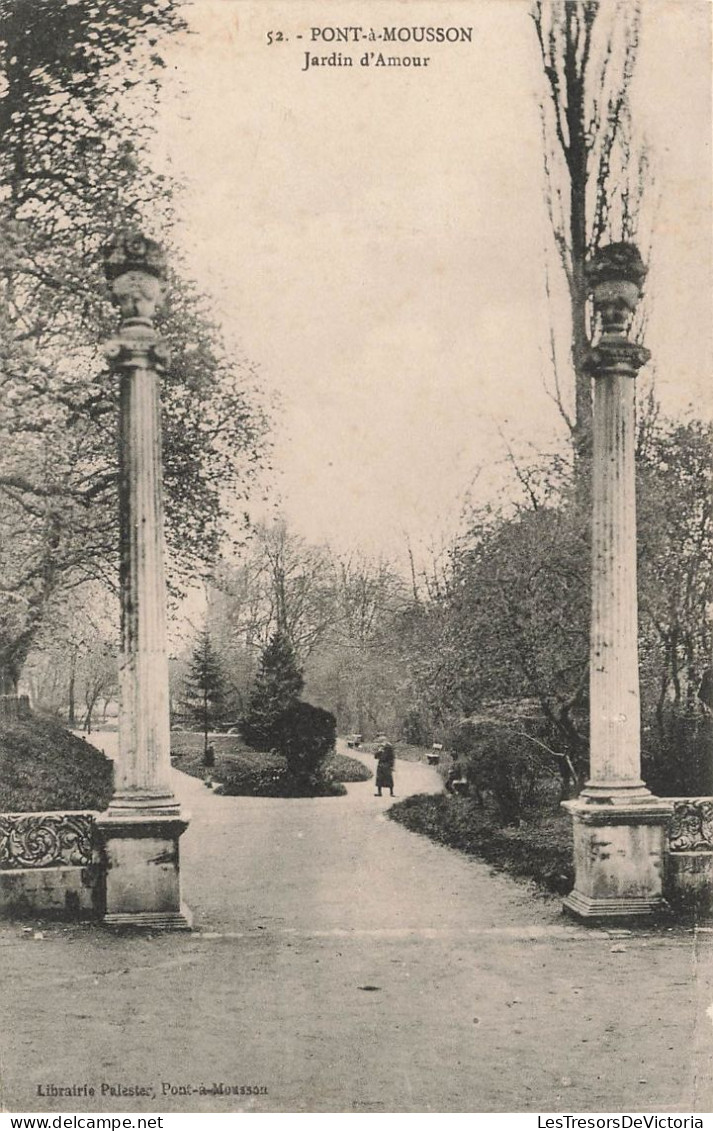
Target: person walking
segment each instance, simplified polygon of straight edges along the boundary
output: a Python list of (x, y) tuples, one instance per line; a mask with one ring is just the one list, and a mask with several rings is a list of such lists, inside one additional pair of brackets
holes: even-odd
[(375, 755), (377, 759), (376, 782), (376, 791), (375, 796), (382, 797), (382, 788), (387, 787), (390, 792), (390, 796), (394, 797), (394, 782), (393, 771), (395, 760), (395, 755), (393, 746), (389, 741), (384, 741), (377, 748)]

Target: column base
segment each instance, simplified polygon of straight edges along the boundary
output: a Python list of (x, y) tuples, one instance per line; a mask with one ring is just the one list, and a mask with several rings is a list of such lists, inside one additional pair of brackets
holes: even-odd
[(101, 817), (113, 820), (131, 819), (135, 816), (154, 818), (176, 817), (180, 819), (180, 803), (173, 793), (155, 792), (148, 792), (141, 790), (117, 792), (113, 795), (107, 811)]
[(606, 899), (583, 895), (575, 889), (563, 899), (562, 906), (566, 912), (580, 919), (598, 922), (605, 920), (627, 921), (633, 919), (652, 922), (668, 914), (671, 910), (663, 897), (647, 899), (626, 898), (626, 897)]
[(111, 927), (125, 927), (160, 930), (167, 930), (190, 931), (193, 925), (193, 916), (187, 905), (182, 903), (180, 912), (136, 912), (132, 913), (108, 912), (103, 916), (102, 924)]
[(626, 920), (652, 921), (667, 913), (668, 907), (663, 895), (666, 830), (672, 808), (670, 802), (649, 795), (632, 803), (615, 803), (585, 798), (563, 803), (573, 817), (575, 877), (575, 887), (563, 902), (564, 910), (586, 921)]
[(146, 812), (118, 815), (110, 809), (99, 817), (95, 826), (101, 842), (104, 872), (103, 909), (102, 921), (107, 925), (186, 930), (191, 928), (191, 916), (181, 899), (180, 884), (179, 839), (189, 822), (181, 816)]
[(641, 805), (656, 799), (643, 782), (637, 782), (625, 785), (615, 783), (587, 782), (584, 788), (577, 799), (581, 803), (602, 805), (607, 804), (618, 807), (630, 805)]

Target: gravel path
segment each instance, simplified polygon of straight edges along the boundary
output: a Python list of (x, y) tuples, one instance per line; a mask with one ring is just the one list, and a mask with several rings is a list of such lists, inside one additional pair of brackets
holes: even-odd
[[(373, 782), (350, 784), (347, 798), (279, 800), (217, 797), (200, 782), (176, 773), (177, 789), (193, 820), (182, 840), (183, 892), (194, 913), (196, 931), (189, 935), (121, 936), (90, 927), (46, 927), (38, 940), (19, 923), (1, 928), (3, 1025), (0, 1040), (0, 1106), (11, 1111), (291, 1111), (296, 1112), (713, 1111), (711, 933), (674, 930), (607, 933), (574, 925), (561, 916), (559, 904), (462, 855), (414, 835), (384, 816), (391, 800), (374, 798)], [(424, 765), (396, 762), (397, 795), (440, 789), (438, 774)], [(52, 1087), (94, 1088), (95, 1095), (52, 1096)]]

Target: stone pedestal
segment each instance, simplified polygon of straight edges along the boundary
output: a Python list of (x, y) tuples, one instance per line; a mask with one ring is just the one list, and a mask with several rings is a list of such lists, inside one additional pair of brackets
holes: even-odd
[(103, 862), (105, 869), (105, 898), (104, 921), (107, 925), (152, 927), (156, 929), (190, 929), (192, 922), (190, 911), (181, 901), (180, 887), (179, 838), (187, 826), (187, 821), (178, 817), (153, 817), (145, 814), (131, 817), (105, 816), (98, 821), (97, 828), (103, 843)]
[(667, 843), (667, 828), (671, 814), (671, 803), (652, 797), (649, 801), (635, 804), (609, 804), (580, 799), (564, 803), (573, 819), (575, 875), (575, 888), (564, 900), (565, 910), (587, 920), (651, 920), (668, 911), (664, 895), (665, 858)]
[(137, 234), (124, 234), (113, 240), (107, 249), (105, 268), (114, 300), (121, 309), (122, 321), (117, 337), (107, 346), (107, 356), (120, 382), (119, 467), (121, 651), (119, 666), (120, 694), (118, 752), (115, 764), (115, 790), (108, 811), (97, 821), (105, 869), (105, 924), (188, 929), (191, 917), (182, 904), (180, 890), (179, 837), (187, 825), (171, 786), (168, 662), (164, 565), (160, 407), (160, 375), (166, 360), (166, 349), (154, 330), (153, 315), (164, 294), (165, 263), (159, 246)]

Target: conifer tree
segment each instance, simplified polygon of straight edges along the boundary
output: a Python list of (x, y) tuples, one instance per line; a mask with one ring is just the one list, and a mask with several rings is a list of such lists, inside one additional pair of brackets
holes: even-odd
[(279, 744), (279, 723), (285, 712), (297, 702), (304, 685), (303, 675), (298, 665), (294, 649), (288, 637), (279, 630), (272, 637), (264, 651), (252, 694), (241, 727), (242, 736), (248, 744), (259, 750), (269, 750)]
[(220, 720), (224, 706), (225, 695), (224, 680), (219, 661), (213, 649), (208, 631), (203, 631), (193, 654), (189, 670), (185, 682), (185, 704), (192, 717), (200, 722), (204, 738), (204, 751), (203, 760), (205, 765), (210, 764), (208, 737), (210, 731)]

